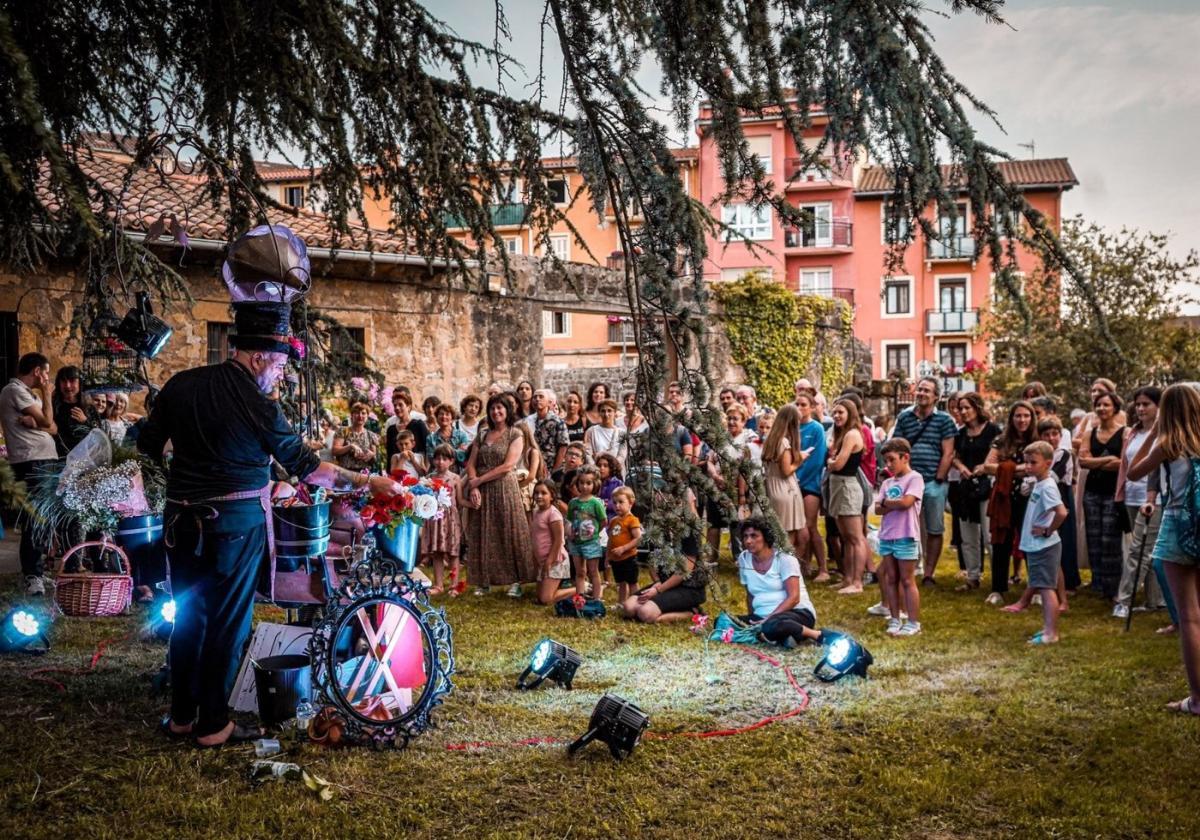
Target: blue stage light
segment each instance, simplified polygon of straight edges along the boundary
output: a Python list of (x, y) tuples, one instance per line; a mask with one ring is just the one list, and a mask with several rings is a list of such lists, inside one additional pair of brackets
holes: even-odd
[(814, 675), (825, 682), (834, 682), (849, 674), (866, 678), (868, 668), (873, 662), (873, 656), (858, 641), (845, 634), (826, 631), (822, 640), (826, 647), (826, 654), (814, 669)]
[(0, 628), (0, 650), (7, 652), (23, 650), (33, 653), (43, 653), (50, 648), (46, 631), (50, 623), (50, 619), (32, 608), (16, 608), (6, 615)]
[(173, 624), (176, 616), (176, 603), (174, 599), (170, 599), (162, 605), (160, 612), (160, 617), (163, 622)]
[(582, 657), (576, 652), (564, 645), (547, 638), (540, 641), (535, 647), (530, 657), (529, 665), (518, 678), (516, 687), (522, 690), (535, 688), (547, 679), (567, 689), (571, 688), (574, 675), (582, 661)]

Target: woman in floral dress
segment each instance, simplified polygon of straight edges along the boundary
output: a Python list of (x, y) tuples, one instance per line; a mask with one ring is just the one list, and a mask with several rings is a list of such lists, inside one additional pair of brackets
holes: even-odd
[(484, 595), (492, 585), (510, 585), (509, 596), (521, 597), (521, 583), (534, 583), (537, 579), (528, 520), (522, 501), (516, 470), (523, 462), (524, 436), (514, 427), (519, 418), (514, 417), (501, 394), (488, 399), (486, 414), (488, 422), (487, 430), (481, 429), (468, 457), (466, 468), (466, 480), (460, 485), (464, 504), (472, 508), (468, 521), (468, 575), (475, 587), (475, 595)]

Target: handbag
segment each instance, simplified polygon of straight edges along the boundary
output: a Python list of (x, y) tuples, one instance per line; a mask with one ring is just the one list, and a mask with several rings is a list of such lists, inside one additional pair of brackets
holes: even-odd
[(962, 481), (960, 485), (961, 491), (967, 500), (974, 502), (982, 502), (987, 500), (990, 496), (992, 488), (992, 482), (990, 477), (985, 475), (972, 476)]

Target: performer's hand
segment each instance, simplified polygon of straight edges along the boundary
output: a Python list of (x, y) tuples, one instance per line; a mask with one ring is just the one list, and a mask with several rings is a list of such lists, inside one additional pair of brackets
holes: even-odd
[(388, 476), (371, 476), (368, 481), (368, 489), (373, 494), (396, 495), (403, 491), (402, 485)]

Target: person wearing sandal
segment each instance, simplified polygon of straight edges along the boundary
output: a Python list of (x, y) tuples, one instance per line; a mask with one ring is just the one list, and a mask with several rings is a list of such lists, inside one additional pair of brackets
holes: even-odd
[(1129, 480), (1138, 480), (1162, 466), (1163, 512), (1161, 524), (1152, 555), (1155, 561), (1161, 560), (1178, 615), (1178, 631), (1182, 658), (1189, 688), (1188, 698), (1168, 704), (1167, 710), (1183, 714), (1200, 714), (1200, 558), (1184, 552), (1181, 539), (1185, 528), (1192, 524), (1186, 498), (1193, 468), (1193, 460), (1200, 457), (1200, 386), (1195, 383), (1172, 384), (1163, 392), (1158, 415), (1147, 440), (1128, 468)]
[[(269, 481), (272, 457), (290, 473), (314, 485), (342, 491), (367, 487), (374, 493), (398, 493), (402, 487), (391, 478), (354, 473), (319, 459), (305, 441), (289, 427), (278, 402), (268, 397), (283, 375), (289, 358), (300, 358), (300, 351), (289, 339), (290, 305), (252, 301), (234, 303), (236, 334), (231, 340), (234, 355), (223, 363), (181, 371), (166, 382), (136, 443), (144, 454), (161, 462), (168, 441), (173, 444), (173, 459), (167, 480), (164, 536), (178, 610), (170, 641), (171, 708), (162, 730), (175, 737), (191, 737), (196, 747), (211, 748), (259, 737), (260, 731), (231, 721), (227, 704), (251, 625), (256, 584), (271, 541)], [(293, 241), (275, 228), (272, 235), (239, 238), (231, 247), (226, 270), (252, 274), (249, 281), (270, 277), (282, 283), (279, 252), (295, 255)], [(307, 270), (307, 260), (297, 259), (291, 270)]]

